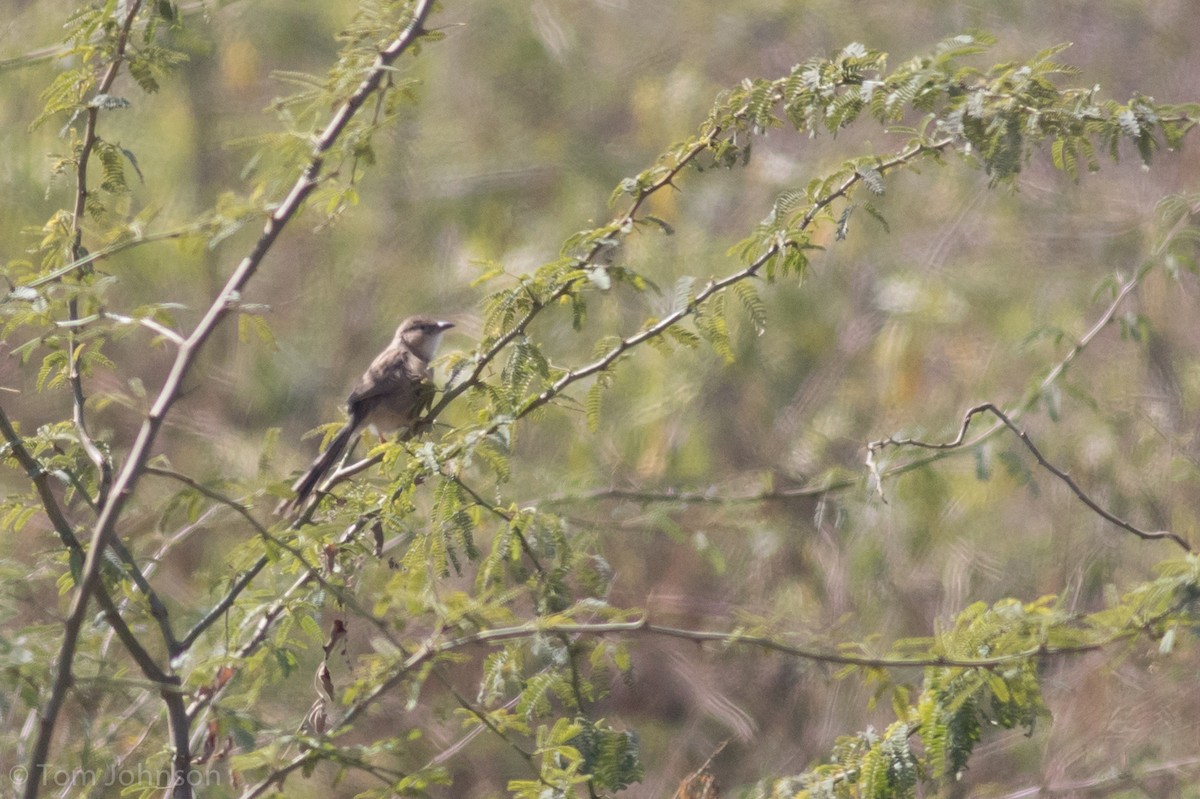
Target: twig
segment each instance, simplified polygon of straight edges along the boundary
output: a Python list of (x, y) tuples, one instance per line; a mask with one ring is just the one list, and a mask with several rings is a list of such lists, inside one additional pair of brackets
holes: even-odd
[[(31, 66), (68, 55), (71, 50), (60, 45), (54, 45), (33, 50), (18, 56), (0, 59), (0, 72), (10, 69), (17, 69)], [(181, 16), (188, 16), (198, 13), (208, 13), (213, 7), (213, 0), (200, 0), (200, 1), (178, 6), (177, 13)], [(231, 5), (238, 0), (221, 0), (216, 5), (220, 7)]]
[[(558, 300), (567, 295), (575, 284), (575, 280), (567, 280), (542, 301), (534, 297), (530, 309), (511, 329), (503, 334), (483, 353), (476, 357), (475, 366), (466, 378), (447, 388), (438, 402), (430, 409), (425, 418), (426, 422), (432, 421), (460, 394), (477, 384), (488, 365), (513, 341), (522, 335), (535, 318), (546, 308), (554, 305)], [(674, 178), (693, 161), (710, 148), (724, 130), (719, 126), (714, 126), (688, 150), (657, 180), (640, 190), (625, 212), (609, 223), (608, 227), (618, 230), (632, 227), (638, 211), (651, 196), (666, 187), (673, 185)], [(579, 260), (580, 267), (590, 265), (605, 247), (604, 242), (596, 242)], [(744, 115), (747, 109), (743, 108), (736, 115)], [(523, 281), (521, 285), (530, 291)]]
[[(649, 327), (620, 341), (601, 357), (589, 364), (570, 370), (538, 395), (525, 403), (513, 416), (518, 419), (522, 418), (548, 403), (563, 392), (571, 384), (607, 369), (628, 350), (660, 335), (696, 311), (707, 299), (735, 284), (755, 276), (769, 262), (787, 248), (798, 246), (791, 238), (778, 240), (766, 249), (745, 268), (717, 280), (712, 280), (683, 307), (677, 309)], [(796, 224), (796, 231), (806, 230), (821, 212), (835, 201), (846, 196), (856, 184), (863, 180), (862, 174), (856, 170), (837, 188), (813, 204)], [(950, 146), (952, 139), (944, 139), (936, 142), (917, 144), (889, 159), (878, 164), (874, 171), (883, 174), (922, 155), (935, 154)], [(489, 433), (499, 428), (499, 423), (493, 423)]]
[[(105, 504), (113, 474), (112, 460), (95, 444), (88, 431), (84, 414), (85, 399), (79, 365), (80, 350), (75, 345), (74, 334), (68, 331), (69, 378), (73, 399), (73, 419), (83, 449), (95, 466), (100, 476), (96, 504)], [(71, 227), (73, 232), (70, 256), (74, 262), (84, 257), (82, 242), (84, 216), (88, 194), (87, 177), (91, 154), (98, 140), (97, 129), (100, 107), (95, 104), (88, 104), (83, 136), (76, 164), (75, 200), (72, 214)], [(142, 0), (132, 0), (128, 7), (114, 47), (112, 58), (94, 93), (97, 97), (108, 93), (121, 68), (132, 27), (141, 7)], [(72, 321), (78, 319), (78, 299), (73, 295), (68, 302), (69, 316)]]
[(201, 494), (233, 510), (239, 515), (261, 536), (270, 538), (269, 531), (250, 512), (247, 506), (222, 493), (203, 484), (188, 475), (166, 467), (147, 465), (144, 470), (146, 474), (164, 477), (180, 482)]
[(122, 251), (142, 245), (200, 234), (206, 227), (205, 222), (156, 233), (142, 235), (135, 238), (126, 239), (74, 259), (69, 263), (26, 283), (20, 284), (2, 298), (0, 302), (5, 302), (29, 298), (32, 290), (57, 281), (75, 271), (80, 270), (95, 262)]
[[(1163, 236), (1151, 252), (1147, 261), (1136, 270), (1133, 276), (1122, 284), (1107, 307), (1090, 329), (1082, 336), (1036, 386), (1029, 390), (1016, 407), (1008, 412), (1011, 419), (1018, 420), (1053, 386), (1099, 334), (1112, 322), (1124, 301), (1141, 283), (1157, 259), (1164, 253), (1180, 232), (1188, 227), (1190, 215), (1184, 214)], [(951, 451), (943, 450), (933, 455), (881, 470), (870, 460), (873, 453), (868, 452), (868, 465), (873, 479), (877, 480), (877, 489), (882, 493), (882, 481), (920, 468), (947, 456)], [(970, 449), (989, 439), (1005, 428), (1003, 422), (997, 422), (985, 431), (963, 443), (961, 449)], [(830, 490), (839, 490), (855, 484), (858, 480), (848, 480), (826, 486)]]
[(998, 418), (1002, 426), (1006, 427), (1016, 434), (1040, 465), (1067, 485), (1075, 496), (1094, 512), (1111, 523), (1145, 540), (1169, 539), (1188, 552), (1193, 551), (1187, 541), (1175, 533), (1168, 531), (1146, 531), (1116, 516), (1102, 507), (1085, 492), (1071, 476), (1048, 461), (1023, 429), (1019, 428), (1000, 408), (991, 403), (982, 403), (965, 412), (957, 437), (950, 442), (929, 442), (908, 438), (897, 439), (891, 437), (869, 443), (868, 449), (870, 462), (874, 462), (874, 454), (889, 446), (918, 448), (939, 451), (955, 450), (970, 445), (964, 443), (967, 431), (971, 421), (976, 415), (987, 412)]
[(815, 498), (826, 494), (831, 490), (826, 486), (803, 486), (794, 488), (766, 490), (751, 494), (730, 495), (709, 491), (682, 491), (670, 489), (656, 491), (639, 489), (601, 488), (575, 493), (565, 493), (522, 503), (526, 507), (548, 507), (608, 500), (644, 503), (735, 505), (756, 504), (802, 498)]

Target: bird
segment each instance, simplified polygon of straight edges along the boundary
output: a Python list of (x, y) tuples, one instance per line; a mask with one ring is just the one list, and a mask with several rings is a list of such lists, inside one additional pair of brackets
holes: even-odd
[(347, 421), (328, 446), (292, 486), (293, 498), (281, 504), (278, 512), (301, 505), (311, 494), (353, 440), (356, 433), (365, 426), (372, 425), (381, 432), (397, 430), (404, 439), (412, 435), (414, 425), (433, 397), (430, 363), (435, 356), (443, 334), (455, 325), (451, 322), (417, 314), (403, 320), (396, 330), (392, 341), (372, 362), (356, 383), (346, 402)]

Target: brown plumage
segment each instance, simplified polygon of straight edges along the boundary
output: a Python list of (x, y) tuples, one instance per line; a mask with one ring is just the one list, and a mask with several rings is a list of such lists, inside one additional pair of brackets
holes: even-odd
[(431, 400), (433, 392), (429, 364), (435, 355), (443, 333), (453, 327), (452, 323), (425, 316), (413, 316), (403, 321), (398, 328), (390, 345), (376, 357), (354, 387), (347, 400), (348, 420), (323, 453), (319, 455), (292, 487), (295, 497), (281, 506), (280, 511), (302, 504), (330, 470), (361, 428), (366, 425), (373, 425), (382, 433), (398, 431), (403, 436), (411, 435), (411, 427)]

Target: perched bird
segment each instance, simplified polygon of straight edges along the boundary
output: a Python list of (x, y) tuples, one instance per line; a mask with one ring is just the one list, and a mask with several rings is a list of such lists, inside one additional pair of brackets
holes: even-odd
[(455, 325), (450, 322), (419, 315), (407, 318), (398, 327), (390, 345), (376, 357), (354, 387), (347, 400), (348, 420), (329, 445), (292, 487), (295, 497), (280, 506), (280, 511), (302, 504), (325, 476), (354, 439), (355, 434), (366, 425), (374, 425), (381, 433), (399, 431), (403, 436), (411, 435), (412, 427), (432, 397), (430, 361), (434, 358), (443, 333)]

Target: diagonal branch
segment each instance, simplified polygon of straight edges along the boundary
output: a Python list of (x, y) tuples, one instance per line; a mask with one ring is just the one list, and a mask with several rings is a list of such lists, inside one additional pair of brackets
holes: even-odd
[[(706, 300), (735, 284), (756, 276), (765, 265), (788, 249), (800, 245), (793, 237), (780, 237), (743, 269), (716, 280), (712, 280), (685, 305), (640, 332), (624, 338), (598, 359), (589, 364), (571, 369), (538, 395), (525, 403), (514, 415), (515, 419), (523, 418), (556, 398), (570, 385), (592, 375), (605, 371), (630, 349), (661, 335), (687, 317), (694, 314)], [(800, 233), (810, 228), (817, 216), (837, 200), (846, 197), (856, 185), (864, 180), (864, 175), (856, 170), (835, 189), (813, 204), (797, 222), (794, 232)], [(883, 174), (908, 163), (921, 156), (937, 154), (952, 145), (953, 139), (944, 139), (931, 143), (919, 143), (878, 164), (874, 171)], [(501, 426), (495, 422), (488, 432), (493, 432)]]
[[(574, 383), (609, 369), (629, 350), (659, 336), (697, 311), (705, 301), (735, 284), (754, 277), (772, 260), (790, 248), (800, 246), (794, 237), (780, 236), (745, 268), (710, 282), (684, 306), (637, 333), (622, 339), (596, 361), (571, 369), (536, 396), (530, 398), (511, 416), (493, 421), (483, 429), (481, 436), (490, 435), (550, 403)], [(487, 363), (496, 357), (501, 349), (518, 336), (541, 310), (569, 292), (573, 283), (567, 280), (545, 302), (535, 303), (517, 325), (479, 357), (475, 367), (466, 379), (447, 388), (422, 422), (427, 423), (454, 399), (478, 381)], [(796, 223), (794, 233), (801, 233), (811, 227), (821, 213), (838, 200), (846, 197), (865, 177), (856, 170), (837, 187), (812, 204)], [(954, 139), (946, 139), (916, 144), (877, 165), (874, 171), (881, 175), (926, 155), (937, 155), (951, 146)], [(326, 492), (335, 485), (382, 460), (381, 452), (335, 471), (324, 483), (321, 490)], [(641, 192), (638, 199), (622, 219), (632, 220), (642, 198), (670, 183), (684, 164), (680, 164)], [(690, 162), (708, 147), (706, 138), (703, 148), (699, 143), (688, 151), (684, 163)], [(452, 458), (463, 449), (460, 444), (442, 455), (442, 460)], [(711, 133), (711, 138), (719, 135), (719, 129)], [(829, 488), (823, 487), (817, 493), (824, 493)]]
[[(392, 63), (424, 34), (424, 23), (432, 8), (433, 0), (418, 0), (409, 23), (378, 55), (372, 68), (316, 139), (310, 161), (289, 192), (268, 219), (257, 241), (234, 271), (190, 336), (180, 345), (170, 371), (129, 452), (93, 530), (88, 554), (66, 623), (54, 671), (54, 680), (40, 716), (28, 763), (30, 774), (39, 773), (46, 760), (62, 702), (71, 681), (74, 657), (91, 594), (96, 590), (104, 551), (115, 532), (116, 525), (143, 472), (166, 416), (178, 398), (184, 381), (205, 343), (225, 316), (236, 307), (238, 298), (287, 224), (297, 215), (307, 197), (316, 189), (327, 155), (362, 106), (390, 73)], [(38, 794), (38, 780), (29, 780), (24, 789), (24, 799), (34, 799)]]
[[(465, 379), (450, 386), (444, 391), (440, 400), (426, 414), (425, 423), (432, 421), (458, 396), (478, 383), (487, 367), (512, 342), (524, 334), (530, 324), (546, 308), (552, 306), (560, 299), (568, 295), (580, 278), (567, 279), (544, 299), (533, 298), (531, 308), (513, 327), (502, 335), (484, 352), (476, 357), (475, 365)], [(671, 167), (666, 169), (658, 179), (640, 189), (624, 213), (610, 222), (608, 228), (616, 230), (632, 229), (638, 212), (649, 198), (664, 188), (673, 185), (674, 179), (690, 164), (711, 147), (724, 131), (722, 127), (714, 126), (679, 157)], [(594, 262), (606, 245), (598, 240), (579, 260), (579, 266), (586, 266)], [(747, 112), (744, 107), (734, 116), (741, 116)]]
[[(83, 558), (82, 546), (69, 521), (63, 513), (51, 489), (48, 473), (24, 445), (2, 408), (0, 408), (0, 433), (8, 444), (8, 449), (24, 470), (37, 491), (44, 510), (64, 546), (78, 557)], [(107, 590), (102, 587), (96, 593), (106, 620), (139, 667), (146, 678), (163, 686), (165, 691), (177, 691), (179, 679), (164, 672), (129, 627)], [(173, 639), (164, 612), (161, 616), (157, 613), (168, 647)], [(161, 603), (151, 590), (152, 605)], [(132, 573), (137, 574), (136, 563)]]

